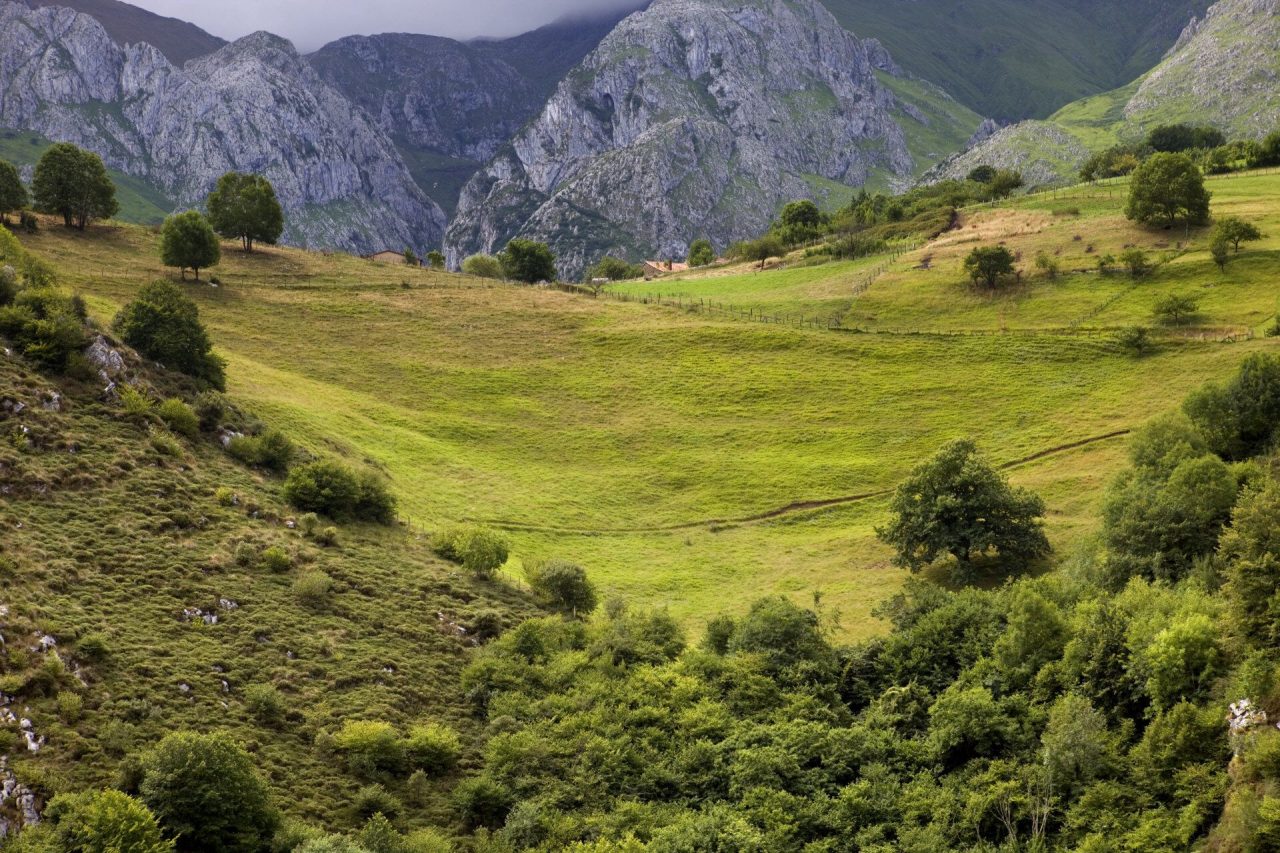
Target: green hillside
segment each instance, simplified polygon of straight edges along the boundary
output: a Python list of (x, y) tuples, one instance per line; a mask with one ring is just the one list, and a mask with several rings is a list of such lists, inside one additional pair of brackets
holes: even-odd
[[(495, 284), (283, 249), (248, 257), (230, 251), (218, 272), (222, 286), (193, 290), (229, 367), (232, 391), (255, 412), (315, 450), (332, 449), (385, 470), (416, 528), (473, 519), (510, 531), (518, 559), (569, 558), (589, 567), (604, 590), (664, 607), (692, 627), (712, 611), (747, 607), (742, 589), (805, 596), (818, 589), (845, 614), (843, 633), (856, 637), (879, 629), (868, 611), (900, 581), (871, 532), (884, 511), (878, 496), (945, 439), (972, 434), (998, 461), (1010, 463), (1080, 442), (1098, 441), (1017, 467), (1014, 479), (1036, 485), (1051, 501), (1050, 537), (1066, 552), (1095, 529), (1096, 489), (1121, 456), (1121, 443), (1103, 438), (1136, 426), (1167, 399), (1225, 371), (1265, 341), (1220, 342), (1260, 330), (1276, 311), (1267, 275), (1270, 248), (1251, 251), (1221, 276), (1210, 265), (1201, 235), (1181, 254), (1172, 235), (1136, 231), (1119, 216), (1122, 190), (1098, 188), (968, 213), (961, 229), (900, 258), (625, 286), (630, 293), (679, 293), (795, 320), (800, 316), (882, 334), (852, 334)], [(106, 320), (158, 269), (152, 233), (120, 226), (84, 239), (49, 228), (27, 241), (83, 292), (94, 315)], [(1071, 274), (1051, 282), (1031, 276), (1025, 287), (1002, 298), (972, 293), (957, 266), (969, 245), (1003, 239), (1029, 258), (1042, 249), (1059, 253), (1064, 269), (1091, 268), (1097, 255), (1135, 242), (1168, 259), (1157, 276), (1136, 285), (1121, 275)], [(1136, 362), (1111, 343), (1117, 329), (1148, 323), (1157, 296), (1190, 288), (1203, 295), (1200, 329), (1173, 333), (1155, 356)], [(1276, 191), (1276, 177), (1214, 180), (1215, 210), (1258, 214), (1275, 240), (1280, 226), (1256, 199)]]
[(896, 61), (915, 74), (941, 86), (978, 113), (1005, 121), (1047, 116), (1063, 104), (1126, 84), (1154, 66), (1194, 15), (1201, 15), (1210, 4), (1207, 0), (1180, 0), (1170, 3), (1147, 0), (1122, 4), (1093, 0), (979, 0), (958, 5), (947, 0), (826, 0), (826, 4), (845, 27), (862, 36), (880, 38)]
[[(631, 829), (654, 850), (703, 850), (663, 839), (708, 832), (696, 803), (720, 801), (757, 849), (803, 850), (802, 840), (891, 832), (880, 849), (961, 850), (992, 836), (990, 804), (966, 790), (1005, 790), (995, 753), (1031, 764), (1081, 660), (1063, 651), (1069, 634), (1085, 644), (1109, 563), (1098, 554), (1105, 486), (1129, 465), (1130, 434), (1207, 382), (1227, 380), (1250, 354), (1276, 353), (1274, 272), (1280, 251), (1280, 176), (1247, 172), (1211, 179), (1214, 216), (1242, 215), (1269, 235), (1217, 269), (1202, 231), (1143, 231), (1122, 218), (1124, 184), (1085, 186), (961, 210), (952, 230), (910, 250), (846, 263), (794, 256), (759, 269), (731, 265), (589, 294), (490, 282), (343, 256), (272, 247), (248, 256), (227, 245), (215, 282), (185, 285), (227, 366), (229, 399), (303, 448), (385, 476), (399, 500), (399, 526), (340, 525), (331, 544), (298, 528), (276, 477), (235, 463), (212, 434), (184, 437), (104, 394), (101, 381), (44, 375), (11, 353), (0, 359), (0, 465), (4, 644), (1, 694), (18, 697), (45, 747), (16, 757), (18, 730), (1, 727), (15, 777), (41, 797), (136, 780), (136, 756), (172, 730), (225, 731), (245, 746), (287, 819), (353, 832), (375, 811), (390, 812), (399, 831), (432, 833), (397, 851), (560, 849), (601, 837), (600, 850), (641, 850), (623, 840)], [(1065, 792), (1054, 832), (1084, 838), (1093, 807), (1128, 813), (1129, 849), (1177, 849), (1171, 838), (1202, 838), (1230, 804), (1217, 838), (1242, 838), (1260, 821), (1263, 784), (1228, 780), (1216, 733), (1195, 738), (1207, 751), (1176, 792), (1151, 765), (1149, 737), (1176, 718), (1154, 657), (1164, 624), (1219, 625), (1226, 607), (1204, 569), (1177, 588), (1135, 582), (1119, 598), (1137, 692), (1126, 706), (1096, 684), (1092, 707), (1114, 715), (1100, 775), (1130, 764), (1144, 805), (1128, 811)], [(944, 566), (882, 610), (908, 578), (876, 536), (895, 486), (946, 441), (970, 436), (1011, 481), (1043, 496), (1052, 555), (1013, 590), (950, 593)], [(83, 301), (100, 329), (150, 280), (163, 276), (153, 230), (114, 222), (73, 233), (48, 220), (21, 243)], [(410, 777), (403, 756), (363, 765), (338, 736), (351, 721), (387, 722), (392, 733), (442, 723), (460, 735), (456, 768)], [(553, 558), (583, 564), (609, 606), (586, 625), (552, 618), (511, 629), (537, 611), (525, 585), (527, 566)], [(433, 555), (428, 533), (467, 520), (508, 536), (513, 557), (495, 579), (479, 578)], [(1221, 728), (1219, 675), (1240, 695), (1270, 696), (1271, 685), (1233, 647), (1208, 663), (1188, 695)], [(1002, 243), (1020, 256), (1021, 282), (997, 294), (974, 290), (959, 266), (972, 247)], [(1043, 648), (1065, 660), (1033, 681), (1018, 661), (1041, 641), (997, 638), (1046, 621), (1062, 629)], [(877, 778), (897, 810), (917, 796), (937, 805), (900, 822), (893, 811), (850, 817), (859, 789)], [(1002, 727), (997, 747), (947, 746), (941, 720), (968, 717)], [(189, 380), (132, 361), (133, 381), (157, 398), (193, 395)], [(1136, 245), (1158, 265), (1147, 278), (1098, 272), (1096, 258)], [(1192, 324), (1162, 328), (1151, 317), (1155, 301), (1176, 292), (1199, 302)], [(1154, 350), (1139, 358), (1116, 343), (1120, 332), (1151, 326)], [(1057, 260), (1059, 276), (1040, 274), (1030, 261), (1041, 252)], [(811, 751), (824, 757), (806, 773), (784, 769)], [(1264, 475), (1260, 461), (1231, 469), (1245, 483)], [(793, 617), (809, 627), (782, 637), (768, 633)], [(508, 634), (476, 656), (471, 637)], [(784, 762), (776, 780), (758, 762)]]

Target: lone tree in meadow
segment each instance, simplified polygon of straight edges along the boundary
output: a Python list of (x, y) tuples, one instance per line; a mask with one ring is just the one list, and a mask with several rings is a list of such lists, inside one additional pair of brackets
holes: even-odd
[(167, 266), (179, 268), (183, 279), (187, 268), (192, 268), (198, 282), (200, 269), (216, 266), (221, 259), (221, 245), (217, 235), (205, 217), (195, 210), (169, 216), (164, 222), (161, 233), (161, 250), (162, 262)]
[(946, 553), (956, 558), (960, 575), (970, 574), (974, 558), (991, 553), (1026, 561), (1046, 554), (1051, 549), (1041, 526), (1046, 507), (1040, 498), (1027, 490), (1012, 487), (1004, 477), (980, 456), (973, 441), (959, 439), (946, 445), (931, 459), (916, 467), (898, 488), (891, 501), (892, 522), (876, 531), (881, 540), (895, 549), (894, 563), (918, 572)]
[(976, 247), (964, 260), (964, 269), (973, 282), (983, 284), (990, 289), (996, 288), (1002, 279), (1015, 274), (1013, 254), (1004, 246), (994, 246), (990, 247)]
[(36, 208), (41, 212), (62, 215), (65, 226), (84, 231), (91, 220), (109, 218), (117, 212), (116, 190), (99, 156), (69, 143), (57, 143), (45, 152), (36, 166), (32, 188)]
[(1223, 240), (1232, 245), (1234, 251), (1238, 254), (1242, 242), (1251, 242), (1261, 240), (1264, 236), (1257, 226), (1237, 216), (1228, 216), (1218, 220), (1215, 226), (1214, 238)]
[(515, 281), (531, 284), (545, 281), (550, 282), (555, 280), (557, 276), (555, 257), (546, 244), (516, 237), (510, 241), (504, 251), (498, 256), (506, 278)]
[(1189, 225), (1203, 225), (1209, 220), (1210, 194), (1205, 187), (1203, 174), (1188, 155), (1177, 153), (1155, 153), (1136, 169), (1131, 179), (1130, 194), (1126, 210), (1126, 217), (1141, 224), (1170, 227), (1181, 221)]
[(7, 214), (12, 211), (16, 211), (26, 207), (29, 203), (28, 193), (15, 166), (7, 161), (0, 159), (0, 224), (8, 225)]
[(232, 172), (223, 175), (207, 202), (210, 222), (215, 230), (224, 237), (241, 240), (245, 252), (252, 252), (254, 242), (260, 242), (272, 245), (277, 243), (284, 230), (283, 211), (270, 182), (263, 176)]
[(1197, 314), (1199, 310), (1199, 304), (1195, 297), (1183, 294), (1171, 294), (1158, 300), (1153, 307), (1153, 314), (1158, 321), (1166, 325), (1183, 325), (1189, 323)]

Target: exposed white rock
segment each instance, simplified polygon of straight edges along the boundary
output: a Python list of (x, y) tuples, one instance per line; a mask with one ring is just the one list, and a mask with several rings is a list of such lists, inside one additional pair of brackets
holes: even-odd
[(120, 48), (95, 19), (58, 6), (32, 10), (22, 4), (0, 0), (0, 126), (32, 129), (54, 139), (74, 142), (100, 153), (109, 165), (144, 179), (165, 191), (180, 207), (199, 206), (224, 171), (257, 171), (271, 180), (287, 212), (286, 241), (366, 252), (408, 246), (424, 250), (439, 244), (445, 216), (417, 187), (390, 140), (369, 118), (321, 80), (287, 41), (263, 32), (249, 36), (177, 69), (156, 49), (143, 43)]

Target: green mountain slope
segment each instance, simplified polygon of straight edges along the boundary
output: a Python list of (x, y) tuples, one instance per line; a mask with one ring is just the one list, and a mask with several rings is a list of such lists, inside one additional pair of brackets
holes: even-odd
[(1274, 0), (1219, 0), (1199, 23), (1188, 29), (1175, 50), (1150, 71), (1125, 86), (1066, 105), (1044, 122), (1025, 122), (1002, 129), (991, 138), (944, 163), (931, 176), (960, 177), (982, 163), (1018, 168), (1034, 184), (1071, 182), (1089, 154), (1122, 142), (1138, 142), (1155, 126), (1178, 123), (1215, 126), (1232, 139), (1259, 139), (1280, 127), (1280, 97), (1273, 82), (1280, 71), (1280, 20)]
[(1064, 103), (1122, 85), (1154, 66), (1194, 15), (1204, 12), (1210, 0), (1128, 0), (1122, 3), (1099, 0), (971, 0), (823, 0), (843, 25), (859, 35), (879, 38), (902, 67), (941, 86), (966, 105), (984, 115), (1005, 121), (1047, 116)]
[[(224, 731), (249, 747), (287, 816), (342, 827), (361, 784), (316, 738), (350, 718), (387, 720), (401, 729), (426, 722), (445, 722), (471, 742), (476, 728), (464, 712), (459, 677), (471, 625), (512, 623), (534, 611), (509, 586), (479, 583), (432, 556), (422, 536), (397, 528), (342, 524), (334, 545), (324, 546), (291, 527), (297, 513), (280, 500), (280, 483), (233, 461), (210, 434), (187, 439), (124, 412), (120, 403), (103, 400), (102, 384), (42, 375), (8, 354), (0, 360), (0, 525), (5, 529), (0, 554), (0, 628), (6, 641), (0, 652), (0, 691), (5, 706), (18, 700), (44, 746), (36, 753), (19, 752), (17, 730), (0, 723), (0, 752), (10, 755), (9, 768), (44, 801), (58, 792), (114, 785), (124, 758), (177, 729)], [(446, 795), (452, 780), (432, 780), (409, 824), (451, 824)], [(176, 377), (139, 366), (131, 359), (130, 382), (160, 396), (191, 393)], [(267, 722), (251, 697), (267, 685), (280, 697), (278, 716)], [(269, 568), (263, 554), (270, 547), (288, 554), (287, 565)], [(329, 591), (304, 592), (305, 579), (329, 578)], [(0, 818), (14, 817), (7, 791)], [(394, 795), (403, 796), (402, 785), (387, 783)]]

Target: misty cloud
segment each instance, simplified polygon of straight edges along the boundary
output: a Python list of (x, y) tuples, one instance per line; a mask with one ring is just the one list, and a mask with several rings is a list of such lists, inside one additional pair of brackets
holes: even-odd
[(639, 0), (215, 0), (128, 0), (156, 13), (189, 21), (229, 41), (258, 30), (267, 30), (292, 40), (301, 52), (310, 52), (328, 42), (346, 35), (391, 32), (425, 33), (463, 39), (484, 36), (500, 37), (519, 34), (569, 15), (612, 11), (641, 5)]

